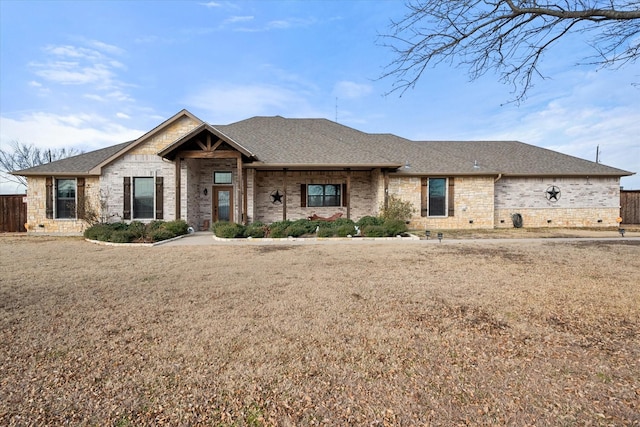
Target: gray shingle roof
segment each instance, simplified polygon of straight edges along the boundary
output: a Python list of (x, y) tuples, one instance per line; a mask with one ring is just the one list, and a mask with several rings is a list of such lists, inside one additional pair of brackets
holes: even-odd
[[(568, 176), (625, 176), (633, 173), (516, 141), (412, 141), (390, 134), (370, 134), (324, 119), (291, 119), (276, 117), (255, 117), (227, 125), (205, 126), (245, 148), (257, 159), (253, 167), (289, 167), (293, 168), (348, 167), (356, 168), (379, 167), (398, 168), (397, 173), (421, 175), (461, 175)], [(84, 175), (95, 173), (95, 168), (129, 146), (133, 147), (139, 139), (13, 173), (19, 175)], [(178, 114), (188, 114), (184, 111)]]
[(89, 175), (89, 171), (116, 153), (136, 141), (127, 142), (104, 148), (41, 165), (26, 169), (12, 172), (13, 175), (32, 176), (51, 174), (62, 175)]

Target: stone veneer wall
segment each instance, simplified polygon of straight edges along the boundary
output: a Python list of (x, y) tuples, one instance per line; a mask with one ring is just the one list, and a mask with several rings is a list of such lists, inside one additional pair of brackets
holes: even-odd
[[(588, 179), (584, 177), (548, 178), (505, 177), (497, 181), (495, 185), (495, 221), (496, 227), (513, 227), (512, 214), (517, 213), (522, 214), (524, 227), (608, 227), (617, 225), (616, 219), (620, 213), (620, 201), (619, 178), (611, 177), (593, 177)], [(560, 189), (559, 201), (547, 201), (546, 192), (549, 187), (554, 185)]]
[[(164, 161), (158, 156), (154, 154), (127, 154), (102, 170), (101, 188), (107, 200), (108, 212), (112, 222), (123, 220), (124, 198), (124, 177), (163, 177), (163, 221), (175, 220), (175, 167), (173, 163)], [(151, 220), (141, 220), (146, 223)]]
[[(27, 212), (27, 233), (62, 234), (76, 235), (81, 233), (89, 226), (84, 220), (72, 219), (50, 219), (46, 218), (46, 177), (28, 177)], [(98, 201), (100, 186), (98, 177), (85, 177), (85, 198), (89, 204), (94, 204)]]
[(445, 217), (421, 217), (422, 199), (422, 177), (397, 177), (391, 176), (389, 183), (389, 194), (397, 195), (403, 200), (411, 202), (416, 210), (409, 224), (410, 229), (453, 229), (476, 228), (494, 228), (494, 214), (493, 210), (494, 196), (494, 177), (454, 177), (454, 215)]
[(161, 132), (157, 133), (129, 152), (130, 155), (155, 155), (159, 152), (202, 123), (185, 116), (177, 120)]
[[(288, 171), (286, 177), (286, 190), (283, 186), (283, 171), (255, 171), (255, 184), (247, 195), (253, 200), (248, 204), (253, 206), (249, 214), (253, 220), (268, 223), (283, 220), (283, 206), (279, 204), (272, 204), (271, 193), (277, 190), (287, 194), (285, 198), (287, 219), (294, 220), (308, 217), (314, 214), (327, 217), (339, 212), (347, 217), (347, 207), (301, 207), (301, 184), (342, 184), (347, 182), (347, 172), (341, 171), (328, 171), (324, 172), (308, 171)], [(351, 180), (350, 215), (354, 221), (365, 215), (371, 215), (376, 209), (375, 187), (377, 183), (372, 181), (370, 171), (351, 171)]]

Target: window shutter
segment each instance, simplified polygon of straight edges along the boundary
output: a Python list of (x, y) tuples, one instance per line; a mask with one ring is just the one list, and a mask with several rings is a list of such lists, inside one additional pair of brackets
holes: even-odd
[(79, 177), (77, 180), (77, 203), (76, 210), (78, 219), (85, 219), (85, 178)]
[(424, 217), (428, 216), (428, 188), (427, 184), (428, 180), (427, 178), (422, 178), (421, 181), (421, 216)]
[(453, 217), (454, 215), (454, 208), (455, 204), (454, 193), (455, 193), (454, 188), (454, 177), (451, 177), (447, 180), (449, 181), (448, 192), (448, 216)]
[(307, 188), (306, 184), (301, 184), (301, 207), (307, 207)]
[(123, 215), (123, 219), (127, 220), (131, 218), (131, 177), (124, 177), (124, 194)]
[(343, 183), (341, 187), (342, 199), (342, 206), (347, 206), (348, 197), (347, 196), (347, 184), (345, 183)]
[(46, 218), (51, 219), (53, 218), (53, 177), (46, 177), (46, 200), (45, 204), (46, 212)]
[(156, 177), (155, 183), (156, 197), (156, 208), (155, 217), (160, 220), (163, 219), (163, 177)]

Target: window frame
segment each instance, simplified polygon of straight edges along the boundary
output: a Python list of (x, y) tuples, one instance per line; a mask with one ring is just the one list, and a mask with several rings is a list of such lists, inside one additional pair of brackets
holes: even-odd
[[(71, 220), (77, 220), (78, 189), (78, 185), (77, 178), (54, 178), (55, 187), (53, 200), (54, 202), (54, 219)], [(71, 199), (70, 197), (59, 197), (59, 185), (60, 181), (69, 181), (73, 182), (73, 208), (69, 209), (69, 216), (61, 216), (60, 213), (61, 206), (61, 201), (65, 201), (65, 203), (69, 203)]]
[[(447, 218), (449, 215), (449, 193), (448, 189), (449, 187), (449, 178), (443, 177), (429, 177), (427, 180), (427, 217), (438, 218)], [(441, 196), (443, 200), (442, 208), (443, 212), (442, 214), (432, 214), (432, 196), (431, 192), (432, 186), (432, 180), (443, 180), (444, 182), (442, 189), (443, 191), (443, 196)]]
[[(306, 206), (315, 208), (330, 207), (343, 207), (343, 193), (342, 195), (343, 188), (343, 184), (307, 184), (306, 193)], [(322, 194), (311, 194), (311, 187), (322, 187)], [(327, 194), (327, 188), (332, 186), (335, 190), (335, 194)], [(313, 197), (315, 201), (315, 198), (320, 198), (321, 204), (311, 203)], [(331, 198), (335, 199), (337, 204), (330, 204), (326, 203)]]
[[(233, 184), (233, 173), (232, 171), (224, 170), (220, 170), (218, 171), (214, 171), (213, 174), (213, 184), (216, 185), (223, 185), (232, 186)], [(228, 174), (229, 180), (227, 181), (218, 181), (217, 176), (218, 175), (222, 175), (224, 174)]]
[[(131, 220), (152, 220), (156, 219), (156, 181), (155, 177), (140, 176), (138, 177), (132, 177), (131, 184), (132, 187), (131, 192)], [(142, 217), (138, 215), (139, 208), (136, 201), (136, 180), (140, 180), (138, 179), (150, 180), (151, 184), (151, 190), (152, 194), (150, 198), (148, 196), (144, 197), (139, 197), (139, 199), (144, 199), (151, 200), (151, 216)]]

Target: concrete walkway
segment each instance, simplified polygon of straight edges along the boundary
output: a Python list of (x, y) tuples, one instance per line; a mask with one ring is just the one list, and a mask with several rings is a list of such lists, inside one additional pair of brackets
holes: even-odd
[(491, 238), (457, 239), (444, 237), (441, 242), (436, 237), (429, 240), (414, 237), (396, 238), (292, 238), (274, 239), (270, 238), (254, 239), (218, 239), (210, 232), (196, 232), (155, 246), (201, 246), (224, 245), (275, 245), (279, 244), (288, 245), (331, 244), (368, 244), (373, 243), (416, 244), (440, 244), (485, 243), (500, 243), (504, 244), (530, 242), (541, 242), (560, 241), (564, 242), (587, 241), (640, 241), (639, 233), (627, 233), (625, 237), (617, 236), (561, 237), (529, 238)]

